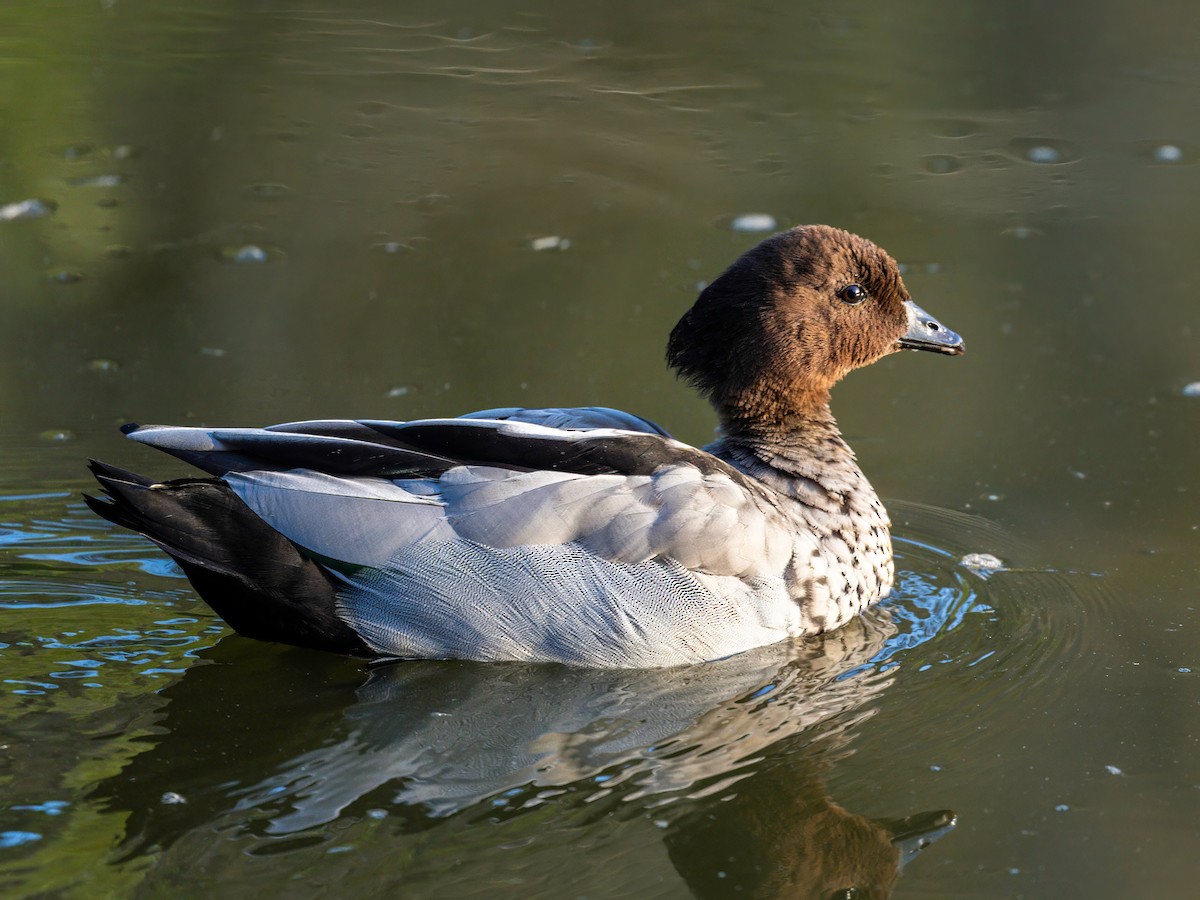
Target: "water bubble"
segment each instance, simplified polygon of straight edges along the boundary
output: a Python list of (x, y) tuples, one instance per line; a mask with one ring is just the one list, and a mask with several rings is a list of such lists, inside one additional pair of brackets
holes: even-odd
[(216, 347), (203, 347), (199, 350), (200, 354), (216, 358), (224, 357), (227, 351), (225, 349)]
[(77, 283), (84, 278), (83, 273), (77, 270), (68, 268), (57, 268), (46, 271), (46, 278), (51, 282), (64, 285)]
[(932, 174), (948, 174), (959, 171), (962, 167), (962, 161), (957, 157), (950, 155), (932, 155), (924, 157), (923, 162), (923, 166), (926, 171)]
[(265, 183), (254, 184), (249, 187), (250, 192), (259, 199), (264, 200), (277, 200), (285, 197), (289, 195), (293, 192), (291, 188), (285, 184), (269, 182)]
[(389, 255), (394, 255), (399, 253), (403, 250), (412, 249), (410, 245), (397, 241), (384, 241), (375, 243), (371, 246), (371, 250)]
[(217, 252), (218, 259), (223, 262), (235, 264), (259, 264), (268, 262), (272, 256), (280, 253), (255, 244), (245, 244), (247, 245), (221, 247)]
[(41, 218), (52, 214), (56, 211), (58, 204), (52, 200), (36, 198), (31, 198), (25, 200), (0, 206), (0, 221), (11, 221), (21, 219)]
[(1109, 763), (1108, 765), (1105, 765), (1105, 770), (1110, 774), (1115, 776), (1124, 775), (1123, 771), (1118, 767)]
[(138, 150), (134, 146), (127, 144), (121, 144), (112, 148), (111, 155), (114, 160), (123, 160), (133, 158), (138, 155)]
[(958, 563), (981, 577), (985, 578), (1004, 568), (1003, 561), (991, 554), (985, 553), (972, 553), (964, 555)]
[(1020, 240), (1024, 240), (1036, 236), (1044, 235), (1044, 232), (1039, 229), (1025, 225), (1017, 225), (1004, 229), (1002, 234), (1014, 237)]
[(1168, 166), (1191, 165), (1200, 162), (1200, 149), (1196, 146), (1185, 142), (1156, 140), (1143, 142), (1138, 145), (1137, 154), (1143, 161), (1151, 165), (1160, 166)]
[(1183, 151), (1178, 146), (1171, 144), (1164, 144), (1154, 149), (1153, 153), (1153, 157), (1156, 162), (1165, 163), (1173, 163), (1181, 161), (1183, 157)]
[(1060, 812), (1064, 812), (1069, 811), (1070, 808), (1068, 804), (1064, 803), (1060, 803), (1054, 807), (1055, 811)]
[(556, 249), (561, 250), (565, 250), (569, 248), (571, 243), (569, 239), (554, 235), (531, 239), (529, 246), (535, 251), (542, 251)]
[(40, 432), (39, 439), (49, 442), (58, 443), (68, 442), (75, 440), (76, 436), (70, 429), (49, 429)]
[(163, 793), (160, 799), (161, 803), (168, 805), (178, 805), (187, 803), (187, 799), (183, 795), (173, 791), (168, 791)]
[(730, 223), (732, 230), (739, 232), (748, 233), (772, 231), (777, 228), (777, 221), (774, 216), (766, 213), (747, 213), (734, 217)]
[(112, 173), (90, 176), (86, 176), (71, 178), (67, 180), (70, 185), (77, 187), (111, 188), (119, 186), (128, 180), (126, 176), (118, 174)]
[(93, 372), (105, 374), (109, 373), (113, 373), (119, 370), (119, 363), (114, 360), (105, 358), (92, 359), (88, 364), (88, 369)]
[(379, 820), (387, 817), (388, 813), (387, 809), (377, 808), (374, 808), (367, 810), (366, 814), (369, 818)]
[(1073, 162), (1079, 159), (1081, 154), (1077, 146), (1067, 141), (1043, 138), (1018, 138), (1011, 141), (1008, 146), (1011, 154), (1021, 160), (1041, 165), (1055, 165)]
[(393, 399), (406, 396), (412, 392), (413, 388), (406, 385), (394, 386), (385, 392), (385, 397)]
[(1181, 391), (1181, 395), (1185, 397), (1192, 398), (1200, 397), (1200, 381), (1192, 382), (1184, 386)]
[(267, 252), (262, 248), (256, 245), (246, 245), (237, 249), (233, 257), (234, 261), (241, 263), (248, 262), (265, 262), (268, 256)]

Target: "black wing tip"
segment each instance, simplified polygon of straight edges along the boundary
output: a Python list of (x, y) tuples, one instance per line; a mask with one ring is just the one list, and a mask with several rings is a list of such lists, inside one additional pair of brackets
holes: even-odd
[(131, 422), (120, 425), (119, 429), (123, 435), (128, 435), (138, 430), (142, 427), (139, 423)]
[(143, 487), (147, 487), (155, 483), (154, 480), (125, 469), (109, 464), (94, 458), (89, 458), (88, 463), (89, 470), (98, 481), (107, 488), (109, 482), (120, 482)]
[(87, 494), (82, 495), (84, 502), (91, 511), (98, 516), (116, 525), (136, 531), (139, 530), (136, 522), (122, 503), (119, 495), (115, 492), (110, 492), (107, 486), (102, 485), (110, 496), (104, 497), (97, 497)]
[(87, 506), (94, 512), (103, 516), (101, 510), (111, 508), (113, 505), (110, 500), (99, 498), (83, 492), (81, 496)]

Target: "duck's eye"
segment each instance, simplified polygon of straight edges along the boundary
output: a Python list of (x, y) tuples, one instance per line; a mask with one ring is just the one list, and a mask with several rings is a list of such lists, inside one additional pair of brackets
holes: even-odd
[(847, 304), (856, 305), (861, 303), (868, 299), (869, 295), (867, 291), (859, 284), (851, 284), (838, 291), (838, 297)]

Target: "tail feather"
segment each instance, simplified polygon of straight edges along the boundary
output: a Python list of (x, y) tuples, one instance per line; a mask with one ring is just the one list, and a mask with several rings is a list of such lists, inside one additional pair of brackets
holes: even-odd
[(204, 600), (236, 631), (254, 638), (346, 653), (371, 654), (365, 642), (338, 616), (334, 580), (325, 570), (251, 511), (224, 482), (217, 479), (184, 479), (160, 483), (93, 459), (89, 466), (109, 499), (84, 496), (89, 507), (103, 518), (145, 535), (176, 560)]

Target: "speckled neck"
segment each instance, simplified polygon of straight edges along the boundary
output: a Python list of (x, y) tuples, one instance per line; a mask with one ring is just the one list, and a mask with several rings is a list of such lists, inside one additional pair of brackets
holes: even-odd
[(816, 539), (816, 546), (799, 542), (785, 578), (789, 595), (798, 603), (811, 631), (825, 631), (837, 627), (889, 593), (895, 576), (887, 512), (858, 466), (850, 446), (843, 439), (827, 406), (820, 412), (786, 431), (729, 433), (706, 448), (771, 491), (779, 510), (797, 523), (799, 532)]
[(844, 439), (828, 406), (821, 406), (800, 417), (791, 418), (785, 428), (774, 422), (770, 427), (748, 428), (727, 420), (722, 427), (724, 435), (705, 449), (778, 492), (828, 512), (845, 510), (849, 495), (866, 492), (873, 498), (874, 493), (858, 466), (853, 452)]

